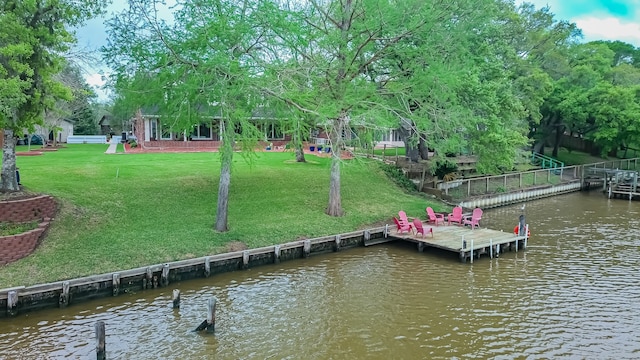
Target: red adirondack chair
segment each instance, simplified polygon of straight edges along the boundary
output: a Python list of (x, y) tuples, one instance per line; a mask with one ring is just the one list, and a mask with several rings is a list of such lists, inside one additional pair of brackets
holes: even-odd
[(444, 224), (445, 220), (444, 214), (439, 214), (435, 213), (433, 209), (430, 207), (426, 207), (426, 211), (428, 218), (428, 222), (433, 223), (437, 226), (440, 223)]
[(448, 221), (449, 225), (453, 222), (462, 225), (463, 214), (463, 210), (461, 206), (457, 206), (453, 208), (453, 212), (448, 215)]
[(414, 218), (413, 223), (413, 225), (415, 229), (416, 235), (420, 234), (424, 237), (426, 232), (427, 233), (431, 233), (432, 238), (433, 236), (433, 228), (429, 226), (426, 230), (424, 227), (421, 220), (417, 218)]
[(466, 225), (470, 225), (472, 230), (475, 227), (480, 227), (479, 222), (481, 220), (483, 212), (484, 211), (479, 208), (475, 208), (473, 211), (471, 216), (465, 216), (463, 219), (463, 224)]
[(396, 224), (398, 233), (404, 233), (404, 232), (408, 233), (412, 231), (412, 227), (411, 224), (408, 223), (404, 224), (399, 221), (398, 218), (394, 217), (394, 223)]

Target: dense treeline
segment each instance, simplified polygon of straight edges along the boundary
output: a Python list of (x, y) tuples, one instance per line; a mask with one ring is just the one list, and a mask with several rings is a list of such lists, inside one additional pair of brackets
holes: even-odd
[[(513, 168), (517, 151), (530, 144), (538, 152), (552, 144), (556, 154), (565, 133), (591, 140), (605, 153), (632, 144), (639, 131), (640, 57), (635, 46), (620, 42), (583, 42), (577, 25), (555, 18), (549, 9), (503, 0), (218, 0), (178, 1), (170, 9), (158, 0), (129, 0), (129, 7), (108, 21), (108, 45), (101, 50), (114, 72), (111, 79), (118, 109), (130, 112), (147, 105), (170, 120), (174, 130), (190, 129), (203, 115), (221, 119), (221, 171), (215, 229), (225, 231), (234, 145), (243, 144), (247, 154), (264, 135), (248, 118), (261, 111), (279, 119), (296, 144), (299, 161), (304, 161), (301, 145), (310, 126), (323, 125), (334, 147), (327, 214), (337, 217), (343, 213), (340, 192), (340, 154), (345, 134), (355, 128), (360, 144), (371, 144), (380, 129), (399, 128), (411, 161), (430, 158), (434, 168), (451, 154), (470, 153), (477, 155), (479, 172), (494, 172)], [(16, 45), (0, 53), (6, 83), (0, 94), (9, 94), (9, 85), (24, 97), (3, 96), (2, 119), (5, 129), (29, 126), (52, 102), (45, 99), (70, 97), (51, 77), (62, 69), (58, 54), (71, 42), (63, 24), (72, 25), (102, 10), (97, 1), (74, 2), (61, 0), (30, 0), (22, 3), (10, 1), (4, 6), (1, 20), (4, 25), (29, 29), (35, 38), (42, 37), (28, 61), (31, 71), (16, 65), (30, 52)], [(0, 40), (10, 45), (28, 40), (4, 35)], [(42, 15), (25, 22), (21, 17), (33, 10)], [(70, 11), (57, 13), (49, 5), (62, 6)], [(48, 38), (43, 29), (62, 35)], [(57, 15), (55, 22), (44, 14)], [(38, 56), (49, 57), (39, 63)]]
[[(151, 106), (171, 120), (173, 129), (189, 129), (201, 115), (222, 118), (221, 172), (215, 229), (226, 231), (226, 210), (234, 142), (250, 146), (263, 135), (247, 118), (259, 108), (277, 112), (292, 130), (323, 124), (334, 148), (327, 215), (342, 215), (340, 188), (340, 153), (346, 132), (355, 129), (361, 143), (370, 143), (378, 129), (399, 128), (411, 161), (426, 159), (432, 150), (434, 167), (447, 160), (447, 154), (470, 152), (478, 156), (478, 171), (493, 172), (513, 168), (517, 151), (530, 143), (540, 152), (549, 141), (558, 146), (563, 133), (568, 132), (594, 140), (605, 152), (630, 141), (635, 134), (637, 69), (634, 46), (617, 42), (580, 44), (580, 30), (572, 23), (555, 19), (548, 8), (537, 9), (531, 4), (516, 6), (510, 1), (488, 0), (340, 0), (281, 1), (263, 0), (207, 0), (178, 2), (170, 20), (159, 16), (157, 0), (135, 0), (109, 23), (109, 45), (103, 49), (107, 61), (115, 70), (114, 83), (120, 107)], [(300, 141), (295, 141), (300, 155)]]

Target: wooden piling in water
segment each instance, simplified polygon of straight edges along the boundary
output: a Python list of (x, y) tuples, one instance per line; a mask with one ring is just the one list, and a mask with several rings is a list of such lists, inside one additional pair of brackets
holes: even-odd
[(250, 255), (248, 250), (244, 250), (242, 254), (243, 256), (243, 261), (242, 268), (244, 269), (248, 269), (249, 267), (249, 261)]
[(10, 318), (17, 315), (17, 309), (18, 295), (17, 291), (13, 290), (7, 293), (7, 314)]
[(304, 240), (303, 245), (303, 256), (304, 258), (308, 258), (310, 255), (311, 245), (311, 241), (309, 240)]
[(153, 281), (153, 273), (151, 267), (147, 267), (146, 270), (145, 277), (143, 280), (143, 289), (149, 289), (152, 287)]
[(70, 289), (70, 285), (69, 281), (65, 281), (62, 285), (62, 291), (59, 298), (59, 306), (60, 308), (64, 308), (68, 306), (70, 299), (70, 292), (69, 294)]
[(334, 252), (336, 252), (340, 251), (341, 242), (341, 238), (340, 235), (336, 235), (335, 237), (334, 244)]
[(97, 360), (106, 360), (106, 342), (105, 338), (106, 336), (105, 329), (105, 325), (104, 321), (97, 321), (95, 325), (96, 339), (96, 356)]
[(207, 307), (207, 317), (194, 331), (201, 331), (205, 330), (208, 332), (213, 333), (215, 330), (215, 313), (217, 301), (215, 297), (213, 297), (208, 300)]
[(472, 237), (470, 245), (471, 246), (470, 255), (470, 263), (473, 264), (474, 256), (474, 241)]
[(521, 214), (519, 217), (519, 225), (518, 223), (519, 229), (518, 236), (526, 236), (527, 232), (525, 219), (525, 215)]
[(167, 263), (166, 262), (163, 266), (162, 270), (161, 281), (161, 286), (164, 287), (168, 286), (169, 284), (169, 264)]
[(205, 277), (209, 277), (211, 273), (211, 268), (210, 264), (211, 262), (211, 258), (208, 256), (204, 258), (204, 273)]
[(179, 308), (180, 308), (180, 290), (178, 289), (174, 289), (173, 292), (173, 298), (172, 302), (173, 306), (174, 309)]
[(274, 262), (275, 264), (279, 264), (280, 263), (281, 247), (280, 245), (275, 245), (274, 248)]
[(114, 273), (112, 276), (112, 294), (113, 296), (117, 296), (119, 294), (120, 284), (120, 274), (118, 273)]

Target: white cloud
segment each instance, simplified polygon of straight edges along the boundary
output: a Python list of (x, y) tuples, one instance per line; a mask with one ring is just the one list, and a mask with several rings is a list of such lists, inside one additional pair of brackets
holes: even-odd
[(110, 92), (108, 89), (104, 89), (105, 81), (104, 75), (96, 73), (93, 73), (85, 75), (85, 79), (88, 85), (92, 87), (98, 96), (98, 101), (103, 103), (108, 102), (110, 96)]
[(614, 17), (596, 17), (591, 16), (575, 19), (574, 21), (579, 28), (582, 29), (585, 41), (604, 40), (620, 40), (631, 44), (637, 47), (640, 46), (640, 24), (633, 22), (623, 22), (619, 19)]

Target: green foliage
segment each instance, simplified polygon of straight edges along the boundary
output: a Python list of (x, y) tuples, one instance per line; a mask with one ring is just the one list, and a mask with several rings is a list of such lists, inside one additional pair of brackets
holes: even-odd
[(434, 171), (434, 175), (440, 179), (444, 179), (447, 174), (455, 173), (458, 169), (456, 164), (446, 160), (442, 161), (438, 161), (436, 162), (436, 166)]
[(401, 169), (395, 166), (389, 164), (381, 163), (380, 162), (380, 166), (383, 172), (399, 187), (403, 189), (408, 192), (416, 192), (417, 188), (416, 184), (406, 177)]
[(39, 223), (36, 221), (20, 223), (0, 222), (0, 236), (9, 236), (23, 233), (37, 228)]
[[(43, 123), (42, 113), (54, 107), (57, 100), (69, 100), (72, 92), (54, 77), (63, 67), (63, 55), (75, 41), (74, 36), (67, 29), (77, 25), (103, 10), (107, 2), (100, 0), (5, 0), (0, 3), (0, 78), (0, 126), (10, 137), (12, 133), (21, 134), (24, 129), (33, 131), (34, 125)], [(6, 151), (3, 161), (1, 191), (10, 191), (18, 189), (15, 179), (15, 156), (13, 151)], [(4, 147), (8, 149), (16, 146), (11, 142), (5, 142)]]

